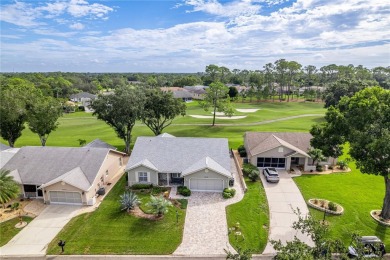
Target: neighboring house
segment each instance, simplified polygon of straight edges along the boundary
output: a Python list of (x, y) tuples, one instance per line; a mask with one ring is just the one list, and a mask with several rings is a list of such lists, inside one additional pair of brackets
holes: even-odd
[(87, 148), (107, 148), (113, 150), (117, 150), (117, 148), (99, 139), (97, 139), (93, 140), (93, 141), (89, 143), (82, 147)]
[(128, 184), (131, 185), (138, 183), (148, 183), (160, 186), (168, 186), (174, 184), (184, 185), (193, 191), (222, 192), (224, 188), (229, 187), (229, 180), (234, 179), (230, 170), (230, 157), (228, 144), (228, 140), (224, 138), (207, 138), (177, 137), (167, 134), (163, 134), (156, 137), (138, 137), (135, 143), (133, 150), (126, 168), (128, 175)]
[(207, 90), (208, 86), (198, 85), (194, 86), (184, 86), (184, 89), (191, 93), (193, 99), (202, 100), (204, 99), (206, 92), (206, 88)]
[(82, 103), (83, 106), (89, 106), (91, 103), (91, 101), (95, 100), (97, 96), (89, 93), (87, 92), (82, 92), (80, 93), (74, 94), (70, 96), (70, 100), (74, 102), (78, 102)]
[(305, 91), (309, 91), (312, 90), (319, 93), (323, 93), (325, 91), (325, 87), (319, 86), (308, 86), (306, 87), (302, 87), (298, 89), (300, 90), (298, 90), (300, 95), (304, 94)]
[(182, 88), (178, 87), (160, 87), (161, 91), (165, 92), (169, 92), (168, 91), (173, 93), (174, 98), (181, 99), (185, 102), (189, 102), (192, 101), (193, 95), (188, 91)]
[(93, 205), (96, 201), (96, 194), (99, 188), (103, 187), (112, 181), (114, 175), (123, 171), (123, 162), (125, 154), (105, 148), (88, 148), (50, 147), (23, 147), (2, 167), (11, 171), (10, 175), (14, 177), (15, 181), (20, 184), (23, 196), (29, 198), (43, 198), (45, 203), (54, 204)]
[[(287, 132), (283, 133), (261, 132), (246, 132), (244, 138), (244, 143), (250, 163), (260, 168), (271, 167), (282, 169), (290, 169), (291, 167), (300, 165), (304, 167), (304, 171), (316, 170), (316, 168), (311, 158), (308, 154), (310, 147), (310, 141), (312, 137), (311, 133), (291, 133)], [(334, 159), (330, 157), (325, 161), (319, 163), (322, 165), (330, 165), (334, 164)]]

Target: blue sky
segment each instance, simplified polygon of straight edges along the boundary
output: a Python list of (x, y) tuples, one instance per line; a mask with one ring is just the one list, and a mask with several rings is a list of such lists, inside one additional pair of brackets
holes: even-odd
[(297, 61), (303, 65), (314, 65), (318, 67), (334, 63), (340, 65), (363, 65), (369, 68), (390, 65), (390, 6), (387, 0), (208, 0), (140, 0), (102, 1), (86, 0), (54, 0), (50, 1), (30, 0), (20, 0), (16, 1), (0, 0), (1, 47), (0, 60), (1, 72), (44, 72), (48, 71), (83, 72), (196, 72), (203, 71), (206, 65), (215, 64), (233, 69), (261, 69), (265, 64), (281, 58)]

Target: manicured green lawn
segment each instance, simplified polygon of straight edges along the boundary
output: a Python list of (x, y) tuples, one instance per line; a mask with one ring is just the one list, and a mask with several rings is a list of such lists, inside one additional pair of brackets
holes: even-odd
[[(155, 221), (135, 217), (124, 212), (120, 211), (119, 196), (124, 192), (125, 178), (122, 178), (110, 192), (99, 207), (95, 212), (83, 214), (72, 219), (49, 245), (47, 255), (58, 254), (60, 250), (56, 243), (61, 239), (66, 241), (65, 254), (170, 254), (181, 244), (185, 217), (185, 211), (174, 207), (170, 208), (169, 212), (163, 219)], [(176, 224), (176, 209), (179, 213), (179, 222)], [(144, 202), (149, 195), (141, 196)]]
[(235, 231), (230, 231), (229, 238), (230, 244), (235, 248), (249, 249), (251, 253), (261, 253), (264, 249), (267, 243), (269, 223), (269, 214), (267, 201), (264, 189), (260, 181), (253, 182), (246, 180), (247, 186), (248, 189), (243, 199), (238, 203), (230, 205), (226, 208), (228, 228), (235, 227), (238, 221), (240, 229), (243, 235), (243, 237), (235, 235)]
[[(190, 114), (208, 114), (198, 106), (197, 102), (188, 103), (187, 116), (175, 119), (174, 124), (166, 128), (163, 132), (168, 132), (176, 136), (199, 137), (223, 137), (228, 138), (230, 147), (236, 148), (243, 143), (243, 134), (247, 131), (294, 131), (307, 132), (313, 124), (322, 121), (322, 116), (305, 117), (270, 123), (262, 125), (248, 126), (241, 126), (240, 123), (258, 122), (273, 119), (305, 114), (324, 114), (323, 104), (315, 103), (256, 103), (252, 104), (246, 103), (242, 104), (238, 103), (234, 105), (238, 108), (260, 108), (262, 109), (254, 113), (247, 113), (248, 118), (237, 120), (220, 120), (216, 123), (233, 123), (237, 126), (228, 126), (194, 125), (173, 125), (177, 123), (182, 124), (211, 124), (211, 119), (196, 119), (188, 116)], [(117, 137), (113, 129), (108, 126), (105, 122), (98, 120), (91, 113), (77, 112), (78, 113), (67, 114), (58, 120), (60, 124), (57, 130), (51, 133), (47, 142), (47, 146), (61, 146), (76, 147), (80, 145), (78, 139), (83, 139), (89, 142), (97, 138), (99, 138), (123, 150), (124, 146), (123, 141)], [(21, 136), (16, 142), (16, 147), (40, 145), (38, 135), (34, 134), (26, 127)], [(133, 144), (137, 136), (149, 136), (153, 135), (152, 131), (144, 125), (138, 122), (132, 132), (133, 140)], [(7, 143), (3, 139), (2, 143)]]
[[(326, 220), (330, 222), (331, 237), (341, 239), (347, 246), (351, 241), (351, 234), (356, 231), (362, 235), (374, 235), (383, 240), (387, 247), (390, 247), (390, 229), (383, 226), (374, 221), (369, 214), (372, 209), (381, 209), (385, 191), (383, 177), (364, 174), (357, 170), (354, 164), (350, 163), (352, 171), (348, 173), (333, 174), (325, 175), (306, 175), (294, 179), (306, 200), (313, 198), (322, 198), (336, 202), (343, 206), (345, 211), (343, 215), (339, 216), (326, 216)], [(323, 219), (324, 213), (314, 209), (310, 209), (311, 214), (318, 219)]]
[[(0, 224), (0, 247), (8, 243), (15, 235), (19, 233), (22, 229), (15, 228), (15, 225), (19, 222), (19, 218), (17, 217), (1, 223)], [(27, 223), (31, 222), (33, 218), (28, 217), (24, 216), (22, 221), (29, 222)]]

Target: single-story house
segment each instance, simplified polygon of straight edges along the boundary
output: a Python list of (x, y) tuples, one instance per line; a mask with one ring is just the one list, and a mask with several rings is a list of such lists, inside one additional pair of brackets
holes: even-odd
[[(272, 167), (280, 169), (285, 169), (289, 170), (291, 167), (301, 165), (305, 171), (315, 170), (316, 168), (311, 158), (308, 154), (310, 147), (310, 141), (313, 136), (309, 133), (299, 133), (285, 132), (281, 133), (265, 132), (246, 132), (244, 136), (244, 144), (249, 162), (254, 165), (260, 168), (268, 167)], [(335, 159), (329, 157), (326, 161), (320, 162), (321, 165), (332, 165)]]
[(88, 106), (92, 103), (90, 102), (94, 100), (98, 97), (96, 95), (86, 92), (82, 92), (80, 93), (74, 94), (70, 96), (70, 100), (74, 102), (78, 102), (82, 103), (83, 106)]
[(193, 97), (192, 93), (183, 88), (177, 87), (161, 87), (160, 90), (164, 92), (168, 92), (168, 91), (173, 93), (174, 98), (178, 99), (182, 99), (184, 102), (188, 102), (192, 101)]
[(193, 191), (222, 192), (224, 188), (229, 187), (229, 182), (233, 177), (230, 168), (230, 156), (228, 144), (228, 140), (224, 138), (205, 138), (183, 137), (177, 137), (167, 134), (163, 134), (155, 137), (138, 137), (136, 141), (131, 155), (126, 167), (126, 171), (128, 174), (128, 182), (129, 186), (138, 183), (148, 183), (160, 186), (168, 186), (176, 184), (186, 186)]
[(45, 203), (56, 204), (91, 205), (95, 204), (97, 191), (112, 181), (114, 175), (119, 174), (124, 170), (124, 164), (125, 154), (106, 148), (93, 148), (47, 147), (31, 147), (27, 146), (21, 148), (2, 168), (11, 171), (10, 175), (13, 176), (15, 181), (20, 184), (23, 197), (30, 198), (42, 198)]
[(203, 100), (207, 91), (205, 90), (209, 87), (208, 86), (198, 85), (194, 86), (183, 86), (185, 87), (183, 88), (192, 94), (192, 98), (195, 99), (199, 100)]

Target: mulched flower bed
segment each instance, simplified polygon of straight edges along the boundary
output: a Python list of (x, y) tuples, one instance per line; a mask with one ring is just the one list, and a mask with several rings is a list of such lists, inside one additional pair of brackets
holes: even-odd
[(324, 212), (336, 215), (340, 215), (343, 214), (344, 210), (342, 206), (338, 204), (333, 202), (333, 203), (336, 207), (336, 210), (333, 210), (329, 209), (329, 205), (330, 201), (323, 199), (309, 199), (307, 203), (311, 207), (321, 211), (326, 211)]

